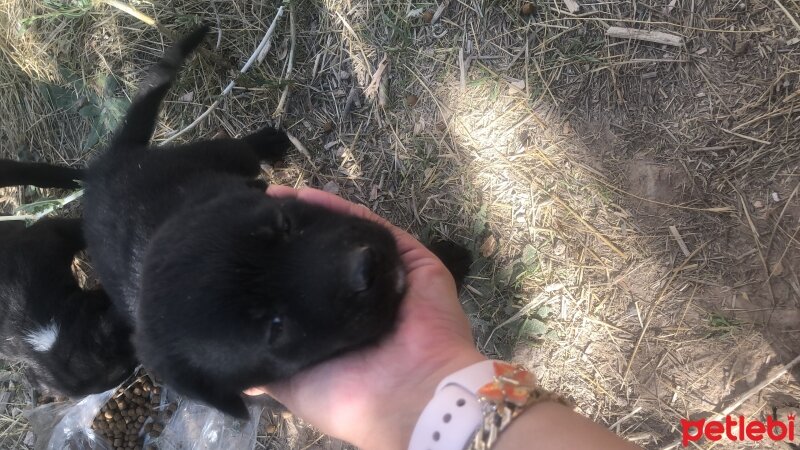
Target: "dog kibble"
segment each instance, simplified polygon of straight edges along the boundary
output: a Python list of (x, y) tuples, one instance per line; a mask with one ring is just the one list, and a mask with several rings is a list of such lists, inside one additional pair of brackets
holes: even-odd
[[(177, 409), (177, 404), (169, 403), (164, 408), (160, 408), (161, 400), (161, 388), (154, 385), (149, 376), (142, 372), (138, 372), (133, 382), (119, 389), (107, 403), (103, 405), (91, 424), (97, 434), (111, 444), (110, 448), (128, 450), (133, 449), (144, 450), (144, 440), (148, 435), (152, 438), (160, 436), (164, 429), (164, 422), (170, 419)], [(150, 446), (146, 448), (156, 448)]]

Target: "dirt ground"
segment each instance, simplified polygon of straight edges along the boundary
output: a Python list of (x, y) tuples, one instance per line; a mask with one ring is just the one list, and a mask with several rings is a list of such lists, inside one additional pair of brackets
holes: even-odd
[[(286, 127), (303, 144), (284, 166), (264, 169), (270, 182), (321, 187), (366, 205), (423, 239), (441, 235), (469, 244), (477, 259), (462, 302), (472, 321), (477, 344), (486, 355), (513, 360), (534, 369), (543, 384), (574, 399), (578, 411), (647, 449), (667, 449), (680, 437), (680, 417), (710, 417), (727, 411), (752, 417), (785, 414), (800, 407), (800, 366), (789, 366), (800, 350), (800, 133), (800, 3), (796, 0), (580, 1), (444, 1), (440, 2), (295, 0), (287, 2), (264, 62), (253, 67), (213, 112), (179, 140), (242, 134), (272, 121)], [(276, 13), (278, 2), (255, 0), (130, 2), (142, 15), (158, 20), (157, 28), (104, 2), (0, 0), (0, 156), (81, 166), (99, 148), (147, 68), (175, 37), (202, 19), (214, 24), (216, 35), (188, 65), (167, 103), (155, 140), (162, 141), (190, 124), (210, 105), (255, 49)], [(20, 413), (30, 402), (16, 366), (1, 367), (0, 385), (13, 395), (0, 394), (0, 448), (28, 448), (31, 439)], [(267, 412), (257, 448), (340, 449), (348, 446), (318, 433), (289, 414)], [(606, 36), (611, 26), (668, 33), (675, 45)], [(60, 193), (8, 189), (0, 199), (9, 209)], [(700, 442), (695, 448), (742, 448), (746, 443)], [(789, 448), (759, 441), (751, 448)]]

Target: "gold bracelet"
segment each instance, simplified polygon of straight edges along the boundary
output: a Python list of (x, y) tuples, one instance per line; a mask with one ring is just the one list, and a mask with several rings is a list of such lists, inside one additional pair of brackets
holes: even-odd
[(521, 366), (500, 362), (494, 362), (494, 369), (495, 375), (493, 380), (479, 389), (477, 394), (482, 407), (483, 417), (482, 424), (476, 432), (466, 450), (488, 450), (493, 447), (500, 433), (506, 429), (509, 424), (525, 410), (535, 404), (545, 402), (556, 402), (573, 409), (573, 404), (560, 395), (537, 386), (534, 375)]

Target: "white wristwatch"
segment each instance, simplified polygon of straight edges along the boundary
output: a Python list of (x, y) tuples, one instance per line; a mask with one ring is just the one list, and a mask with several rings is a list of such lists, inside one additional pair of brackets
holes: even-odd
[(482, 407), (478, 399), (477, 392), (480, 388), (493, 379), (495, 375), (493, 360), (487, 360), (472, 365), (456, 372), (447, 377), (438, 385), (432, 398), (419, 417), (410, 440), (409, 450), (463, 450), (481, 425), (483, 418)]

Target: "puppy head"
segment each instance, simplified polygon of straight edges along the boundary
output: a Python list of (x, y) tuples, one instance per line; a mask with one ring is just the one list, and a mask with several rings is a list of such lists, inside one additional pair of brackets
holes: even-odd
[(106, 294), (101, 291), (88, 291), (66, 298), (63, 313), (39, 331), (38, 341), (34, 347), (40, 357), (38, 363), (45, 373), (40, 377), (45, 384), (69, 396), (82, 396), (105, 391), (118, 385), (131, 375), (137, 364), (130, 338), (132, 331), (125, 321), (114, 311)]
[(256, 191), (223, 197), (179, 213), (159, 229), (149, 245), (145, 258), (137, 315), (136, 346), (143, 364), (177, 390), (240, 418), (248, 415), (240, 393), (245, 389), (293, 375), (301, 369), (345, 351), (374, 342), (392, 329), (404, 290), (404, 273), (393, 236), (382, 226), (294, 200), (271, 199)]

